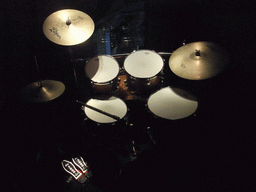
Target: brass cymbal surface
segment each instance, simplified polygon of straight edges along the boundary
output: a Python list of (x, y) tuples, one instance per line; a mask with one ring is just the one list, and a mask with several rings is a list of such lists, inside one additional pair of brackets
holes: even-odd
[(178, 76), (185, 79), (194, 80), (201, 80), (210, 78), (215, 76), (224, 70), (228, 63), (228, 55), (226, 50), (222, 47), (214, 43), (210, 42), (195, 42), (193, 43), (187, 44), (181, 47), (174, 51), (170, 57), (169, 62), (169, 66), (172, 72)]
[(65, 86), (62, 82), (53, 80), (44, 80), (42, 81), (34, 82), (26, 86), (22, 91), (22, 95), (25, 100), (32, 102), (45, 102), (50, 101), (58, 97), (63, 94), (64, 90), (65, 90)]
[(43, 24), (43, 31), (46, 37), (51, 41), (57, 44), (65, 46), (70, 46), (79, 44), (85, 41), (90, 38), (94, 31), (95, 27), (94, 23), (91, 17), (85, 13), (84, 12), (72, 9), (66, 9), (58, 11), (57, 11), (53, 13), (49, 16), (46, 19)]

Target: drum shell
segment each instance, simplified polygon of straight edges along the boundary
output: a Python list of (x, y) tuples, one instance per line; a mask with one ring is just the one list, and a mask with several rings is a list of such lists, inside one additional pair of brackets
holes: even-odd
[(126, 116), (121, 119), (113, 123), (99, 123), (92, 120), (88, 118), (85, 118), (84, 123), (83, 127), (85, 128), (87, 135), (89, 141), (90, 139), (92, 143), (96, 143), (106, 147), (114, 149), (117, 152), (122, 154), (125, 149), (125, 142), (127, 139), (126, 133), (127, 121), (127, 117)]
[(198, 123), (198, 119), (200, 118), (200, 114), (198, 114), (200, 110), (200, 105), (198, 105), (197, 109), (192, 113), (186, 117), (174, 120), (168, 119), (158, 116), (152, 112), (149, 108), (147, 102), (146, 106), (147, 110), (147, 115), (148, 119), (147, 119), (151, 132), (154, 137), (155, 142), (160, 146), (169, 145), (171, 150), (175, 150), (186, 146), (186, 142), (191, 141), (192, 141), (197, 137), (200, 132), (201, 127)]
[(133, 52), (125, 58), (123, 68), (127, 76), (126, 83), (126, 85), (131, 92), (142, 94), (145, 93), (151, 93), (158, 89), (162, 87), (163, 79), (164, 61), (162, 57), (160, 55), (153, 51), (149, 50), (139, 50)]
[(129, 91), (141, 94), (150, 94), (161, 88), (163, 83), (163, 78), (161, 74), (160, 72), (160, 74), (150, 78), (137, 78), (132, 76), (128, 74), (127, 76), (126, 83), (127, 88), (128, 86)]
[(119, 80), (118, 76), (120, 72), (120, 67), (118, 61), (113, 57), (109, 55), (100, 55), (98, 56), (93, 58), (88, 61), (85, 66), (85, 70), (86, 76), (91, 82), (91, 86), (95, 94), (96, 93), (107, 94), (111, 94), (117, 90), (119, 85), (120, 80)]
[(119, 87), (120, 79), (117, 77), (114, 78), (114, 79), (109, 82), (103, 83), (99, 83), (91, 81), (92, 88), (95, 94), (111, 94), (115, 92), (118, 88)]

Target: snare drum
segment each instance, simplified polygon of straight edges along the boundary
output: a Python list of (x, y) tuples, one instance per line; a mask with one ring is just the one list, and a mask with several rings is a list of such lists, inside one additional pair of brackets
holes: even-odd
[(146, 50), (140, 50), (138, 51), (133, 52), (125, 59), (124, 64), (124, 68), (128, 75), (126, 83), (130, 91), (135, 91), (133, 92), (141, 93), (146, 92), (150, 90), (154, 90), (161, 87), (162, 79), (162, 74), (164, 66), (164, 62), (161, 56), (155, 52), (154, 51)]
[(156, 92), (149, 97), (147, 104), (149, 109), (152, 113), (158, 117), (159, 117), (170, 120), (176, 120), (185, 118), (193, 114), (194, 114), (198, 107), (198, 102), (197, 102), (195, 97), (189, 95), (188, 92), (183, 91), (179, 89), (174, 89), (170, 87), (165, 87)]
[(118, 76), (120, 69), (119, 65), (116, 59), (113, 57), (106, 55), (102, 55), (93, 58), (86, 63), (85, 70), (86, 75), (91, 81), (93, 89), (96, 93), (99, 93), (110, 94), (117, 90), (119, 83)]
[[(118, 98), (113, 96), (110, 97), (105, 99), (90, 99), (86, 104), (105, 112), (110, 114), (113, 115), (117, 116), (121, 119), (123, 119), (125, 116), (127, 112), (127, 107), (125, 103), (125, 102)], [(114, 123), (119, 121), (108, 116), (89, 108), (85, 107), (84, 106), (84, 111), (87, 117), (95, 122), (102, 124), (109, 123)]]
[(88, 119), (84, 122), (87, 130), (92, 134), (98, 138), (103, 142), (107, 142), (109, 144), (113, 142), (116, 142), (116, 140), (120, 140), (125, 132), (126, 124), (126, 116), (128, 109), (124, 101), (119, 98), (112, 96), (108, 96), (110, 97), (100, 98), (93, 98), (89, 100), (88, 100), (86, 104), (93, 107), (110, 114), (113, 115), (117, 116), (121, 119), (117, 120), (87, 107), (84, 107), (84, 112)]

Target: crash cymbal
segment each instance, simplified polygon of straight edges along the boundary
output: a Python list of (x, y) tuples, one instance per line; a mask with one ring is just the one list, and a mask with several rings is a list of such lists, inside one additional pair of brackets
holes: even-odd
[(65, 9), (53, 13), (49, 16), (46, 19), (43, 24), (43, 31), (46, 37), (51, 41), (57, 44), (66, 46), (70, 46), (79, 44), (85, 41), (90, 38), (94, 31), (95, 27), (94, 23), (91, 17), (85, 13), (82, 12), (77, 10), (69, 9)]
[(185, 79), (194, 80), (198, 80), (207, 79), (215, 76), (221, 72), (227, 66), (228, 62), (228, 54), (224, 48), (214, 43), (208, 42), (195, 42), (193, 43), (187, 44), (181, 47), (174, 51), (170, 57), (169, 62), (169, 66), (172, 72), (178, 76)]
[(32, 102), (46, 102), (54, 99), (58, 97), (63, 93), (65, 89), (65, 85), (61, 82), (60, 81), (48, 80), (45, 80), (36, 82), (33, 83), (28, 85), (21, 91), (22, 93), (22, 97), (26, 100)]

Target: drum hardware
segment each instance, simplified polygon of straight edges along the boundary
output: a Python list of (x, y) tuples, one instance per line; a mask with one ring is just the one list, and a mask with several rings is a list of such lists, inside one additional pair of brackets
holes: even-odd
[(132, 142), (132, 146), (133, 154), (130, 155), (132, 156), (136, 156), (137, 154), (137, 152), (135, 148), (134, 141), (133, 139)]
[(76, 68), (75, 61), (72, 56), (73, 55), (73, 51), (71, 47), (67, 47), (67, 50), (70, 57), (70, 61), (72, 66), (73, 73), (76, 87), (78, 90), (79, 84), (78, 86), (78, 81), (77, 77)]
[(70, 46), (79, 44), (85, 41), (90, 38), (94, 31), (95, 27), (94, 23), (91, 17), (85, 13), (82, 12), (77, 10), (71, 9), (65, 9), (54, 12), (51, 15), (47, 17), (43, 24), (43, 31), (46, 37), (51, 41), (57, 44), (66, 46)]
[(147, 132), (152, 142), (156, 145), (156, 141), (154, 140), (153, 135), (151, 129), (151, 127), (147, 127)]
[(35, 62), (38, 74), (39, 80), (40, 81), (34, 82), (26, 86), (21, 92), (22, 95), (24, 99), (29, 101), (32, 102), (45, 102), (50, 101), (58, 97), (63, 94), (64, 90), (65, 90), (65, 86), (62, 82), (53, 80), (42, 80), (36, 57), (35, 55)]
[(210, 78), (215, 76), (224, 70), (228, 63), (229, 58), (226, 50), (222, 47), (214, 43), (210, 42), (195, 42), (184, 45), (173, 52), (173, 53), (170, 57), (169, 62), (169, 66), (172, 72), (178, 76), (185, 79), (194, 80), (201, 80)]
[(98, 112), (112, 118), (116, 120), (120, 120), (121, 118), (115, 115), (111, 114), (99, 109), (89, 105), (83, 102), (77, 100), (76, 102), (77, 102), (83, 105), (83, 106)]
[(125, 86), (127, 87), (128, 86), (127, 83), (127, 79), (124, 79)]
[(146, 79), (146, 84), (149, 85), (151, 84), (150, 79)]
[(168, 56), (173, 54), (169, 52), (168, 52), (158, 52), (159, 56), (160, 55), (166, 56), (164, 55)]
[(182, 45), (186, 45), (186, 40), (184, 38)]

